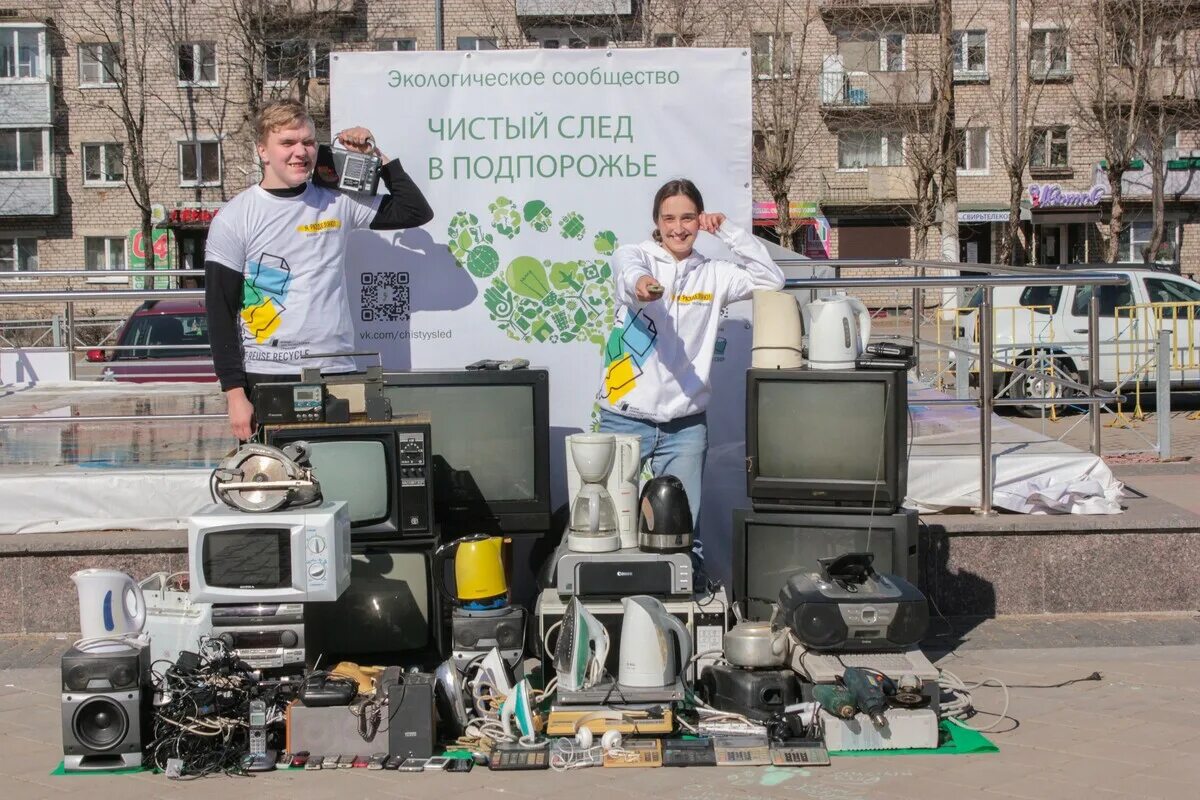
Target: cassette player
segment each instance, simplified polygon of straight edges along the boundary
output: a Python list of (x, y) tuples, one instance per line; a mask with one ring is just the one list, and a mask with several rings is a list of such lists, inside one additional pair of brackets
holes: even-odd
[(263, 604), (250, 604), (214, 605), (212, 609), (212, 622), (213, 636), (221, 641), (253, 669), (294, 669), (302, 672), (305, 661), (303, 604), (295, 603)]
[(690, 597), (693, 592), (692, 562), (689, 553), (650, 553), (631, 548), (605, 553), (585, 553), (566, 550), (560, 551), (556, 571), (556, 588), (559, 595), (593, 598), (618, 598), (640, 594), (662, 597)]

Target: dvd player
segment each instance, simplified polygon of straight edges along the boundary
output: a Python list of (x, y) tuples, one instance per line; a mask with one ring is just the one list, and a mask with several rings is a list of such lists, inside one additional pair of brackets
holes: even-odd
[(560, 553), (557, 564), (555, 585), (558, 595), (597, 598), (617, 598), (641, 594), (662, 597), (682, 596), (689, 597), (693, 594), (692, 563), (690, 553), (648, 553), (634, 547), (605, 553), (583, 553), (566, 550)]

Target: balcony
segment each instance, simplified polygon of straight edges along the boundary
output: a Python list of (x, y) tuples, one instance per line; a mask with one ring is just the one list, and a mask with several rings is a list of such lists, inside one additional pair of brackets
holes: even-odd
[(0, 176), (0, 218), (19, 216), (52, 216), (57, 213), (56, 200), (56, 178), (48, 175), (30, 175), (28, 176)]
[(912, 168), (908, 166), (873, 166), (858, 170), (823, 169), (820, 174), (818, 202), (824, 206), (840, 206), (911, 203), (915, 200), (916, 190)]
[(268, 19), (292, 19), (300, 17), (322, 16), (345, 17), (355, 17), (355, 0), (269, 0), (261, 5), (261, 16)]
[(845, 110), (852, 111), (864, 109), (919, 107), (933, 105), (932, 74), (926, 71), (899, 71), (844, 72), (838, 71), (829, 71), (821, 73), (821, 106), (824, 111)]
[(632, 0), (516, 0), (516, 17), (578, 17), (628, 15), (632, 13)]
[(0, 126), (11, 127), (50, 127), (52, 123), (52, 96), (50, 81), (22, 80), (0, 82)]
[[(1194, 65), (1185, 64), (1151, 68), (1144, 96), (1151, 104), (1181, 107), (1194, 106), (1200, 98), (1197, 73)], [(1126, 67), (1116, 67), (1108, 70), (1104, 96), (1095, 98), (1097, 103), (1104, 102), (1111, 105), (1128, 105), (1135, 95), (1133, 70)]]
[(854, 29), (863, 29), (877, 26), (881, 21), (909, 32), (934, 32), (936, 22), (936, 0), (818, 0), (819, 10), (827, 26)]
[[(1200, 151), (1168, 152), (1165, 167), (1164, 198), (1167, 202), (1200, 200)], [(1130, 168), (1122, 176), (1122, 191), (1126, 200), (1148, 200), (1152, 199), (1153, 181), (1152, 169), (1148, 161), (1140, 159), (1133, 161)], [(1104, 187), (1105, 196), (1111, 196), (1111, 190), (1107, 175), (1102, 164), (1095, 166), (1092, 183)]]

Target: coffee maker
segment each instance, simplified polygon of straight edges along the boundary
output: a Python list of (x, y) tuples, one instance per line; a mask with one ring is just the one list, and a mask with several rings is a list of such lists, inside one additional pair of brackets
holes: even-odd
[[(640, 448), (640, 437), (629, 434), (599, 434), (613, 437), (615, 441), (613, 463), (603, 482), (614, 504), (617, 517), (620, 549), (635, 548), (638, 543), (638, 531), (639, 477), (641, 469)], [(591, 436), (593, 434), (575, 434), (566, 437), (568, 494), (571, 509), (584, 483), (574, 457), (572, 441), (579, 437)]]
[(608, 480), (614, 470), (617, 448), (616, 436), (611, 433), (582, 433), (568, 436), (566, 440), (568, 463), (573, 464), (579, 476), (580, 486), (571, 499), (567, 544), (569, 549), (577, 552), (600, 553), (615, 551), (621, 547), (618, 516), (615, 502), (607, 487)]

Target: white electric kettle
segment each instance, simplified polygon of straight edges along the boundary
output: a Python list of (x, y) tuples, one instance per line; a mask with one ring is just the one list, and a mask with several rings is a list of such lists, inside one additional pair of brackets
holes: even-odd
[(146, 604), (141, 589), (131, 576), (119, 571), (104, 569), (86, 569), (75, 572), (71, 577), (77, 587), (79, 602), (81, 638), (113, 637), (138, 634), (142, 632), (146, 617)]
[[(642, 595), (622, 598), (623, 616), (619, 649), (619, 661), (618, 684), (628, 687), (649, 688), (667, 687), (673, 685), (690, 662), (692, 655), (692, 639), (682, 621), (667, 611), (662, 602), (653, 597)], [(679, 661), (675, 659), (679, 650)]]
[(869, 311), (860, 300), (842, 294), (836, 294), (830, 297), (817, 299), (802, 306), (802, 312), (808, 337), (808, 366), (812, 369), (854, 369), (856, 357), (862, 354), (869, 340), (871, 331), (871, 320)]

